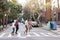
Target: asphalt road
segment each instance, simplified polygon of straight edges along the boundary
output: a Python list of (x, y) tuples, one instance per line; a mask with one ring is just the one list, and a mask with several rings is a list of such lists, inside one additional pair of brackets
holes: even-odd
[(53, 33), (50, 31), (45, 30), (39, 27), (40, 28), (32, 28), (31, 32), (27, 35), (25, 34), (24, 33), (25, 29), (25, 25), (21, 23), (20, 22), (19, 29), (17, 36), (16, 33), (13, 37), (11, 34), (12, 30), (12, 26), (11, 26), (7, 29), (4, 31), (0, 33), (0, 40), (60, 40), (60, 35)]

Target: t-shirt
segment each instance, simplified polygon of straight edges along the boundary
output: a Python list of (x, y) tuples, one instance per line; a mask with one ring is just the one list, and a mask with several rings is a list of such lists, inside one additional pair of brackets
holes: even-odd
[(18, 20), (16, 20), (15, 25), (18, 25)]
[(26, 19), (25, 24), (26, 25), (28, 25), (28, 21)]
[(13, 27), (15, 27), (15, 23), (13, 21), (12, 26)]

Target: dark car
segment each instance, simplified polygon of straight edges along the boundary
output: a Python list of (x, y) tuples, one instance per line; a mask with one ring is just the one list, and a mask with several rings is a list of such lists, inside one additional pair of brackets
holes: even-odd
[(8, 20), (8, 24), (10, 24), (11, 23), (15, 21), (13, 20)]

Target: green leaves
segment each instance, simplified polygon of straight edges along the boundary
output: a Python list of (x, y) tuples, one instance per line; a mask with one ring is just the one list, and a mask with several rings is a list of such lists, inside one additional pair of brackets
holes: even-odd
[(11, 9), (10, 12), (10, 17), (11, 19), (15, 19), (19, 17), (18, 14), (20, 14), (22, 11), (22, 5), (14, 4), (10, 2), (9, 1), (9, 5)]
[(0, 0), (0, 8), (3, 8), (1, 9), (2, 11), (0, 17), (0, 18), (4, 18), (3, 17), (7, 12), (8, 14), (9, 7), (11, 9), (9, 14), (9, 18), (13, 19), (17, 18), (18, 15), (16, 15), (22, 12), (22, 5), (20, 4), (16, 4), (15, 2), (15, 4), (11, 2), (6, 2), (2, 0)]

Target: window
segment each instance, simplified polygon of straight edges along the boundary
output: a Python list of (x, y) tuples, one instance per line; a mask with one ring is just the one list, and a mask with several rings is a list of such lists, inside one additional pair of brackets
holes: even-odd
[(52, 6), (52, 11), (54, 8), (58, 8), (58, 1), (56, 0), (51, 0), (52, 5), (51, 3)]

